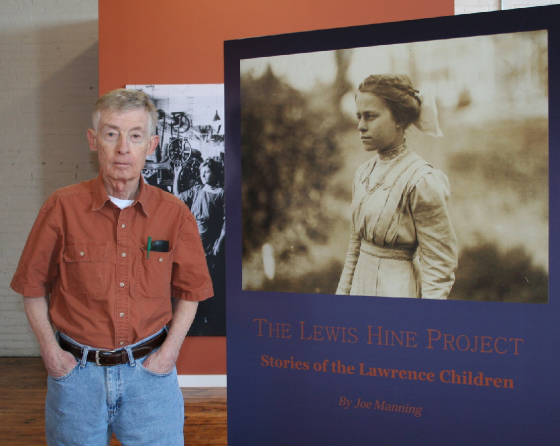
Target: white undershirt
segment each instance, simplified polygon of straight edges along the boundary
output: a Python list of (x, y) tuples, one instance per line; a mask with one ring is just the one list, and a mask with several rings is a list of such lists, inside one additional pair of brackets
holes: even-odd
[(135, 200), (130, 200), (120, 199), (109, 195), (110, 200), (118, 207), (122, 210), (123, 209), (129, 207), (134, 201)]

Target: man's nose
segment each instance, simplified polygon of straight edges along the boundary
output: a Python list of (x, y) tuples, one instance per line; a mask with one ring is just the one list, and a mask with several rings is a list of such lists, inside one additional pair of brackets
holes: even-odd
[(120, 134), (117, 144), (117, 151), (120, 153), (127, 153), (129, 150), (129, 145), (128, 138), (124, 135)]

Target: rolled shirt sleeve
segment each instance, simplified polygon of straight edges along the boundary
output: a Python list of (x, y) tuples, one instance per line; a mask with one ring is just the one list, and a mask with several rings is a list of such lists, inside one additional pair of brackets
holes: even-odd
[(53, 283), (58, 273), (58, 265), (62, 249), (62, 237), (60, 223), (55, 209), (57, 205), (57, 197), (51, 196), (42, 206), (34, 223), (31, 230), (10, 285), (14, 291), (26, 297), (43, 297), (48, 295), (51, 291)]

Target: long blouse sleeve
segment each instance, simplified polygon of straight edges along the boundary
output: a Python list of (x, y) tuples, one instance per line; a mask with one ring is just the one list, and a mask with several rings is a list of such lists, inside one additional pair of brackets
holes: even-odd
[(350, 293), (355, 267), (359, 256), (361, 240), (360, 235), (354, 231), (351, 231), (350, 239), (347, 251), (343, 270), (337, 287), (336, 294), (341, 295), (347, 295)]
[[(336, 292), (337, 295), (346, 295), (350, 294), (355, 267), (359, 257), (361, 242), (361, 236), (355, 227), (352, 216), (351, 218), (351, 225), (350, 238), (346, 254), (343, 270), (340, 277)], [(355, 173), (352, 185), (352, 199), (353, 205), (356, 198), (356, 183), (360, 181), (362, 176), (367, 169), (371, 168), (373, 160), (369, 160), (368, 162), (361, 165)]]
[(434, 169), (429, 173), (422, 176), (418, 181), (411, 192), (410, 199), (410, 208), (416, 230), (418, 245), (418, 256), (420, 264), (421, 284), (421, 298), (447, 299), (455, 279), (454, 272), (457, 266), (457, 240), (450, 219), (447, 202), (449, 197), (449, 183), (445, 174), (438, 170)]

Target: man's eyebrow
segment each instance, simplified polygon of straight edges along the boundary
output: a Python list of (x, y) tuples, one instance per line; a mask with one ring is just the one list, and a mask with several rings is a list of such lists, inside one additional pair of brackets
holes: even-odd
[[(108, 123), (104, 123), (101, 128), (105, 128), (106, 127), (117, 130), (121, 131), (121, 129), (119, 126), (112, 124)], [(139, 125), (134, 127), (133, 127), (129, 130), (131, 131), (135, 131), (139, 130), (143, 131), (145, 130), (143, 126)]]
[(107, 123), (103, 123), (102, 127), (100, 128), (104, 128), (107, 127), (113, 129), (119, 130), (121, 129), (117, 126), (112, 124)]

